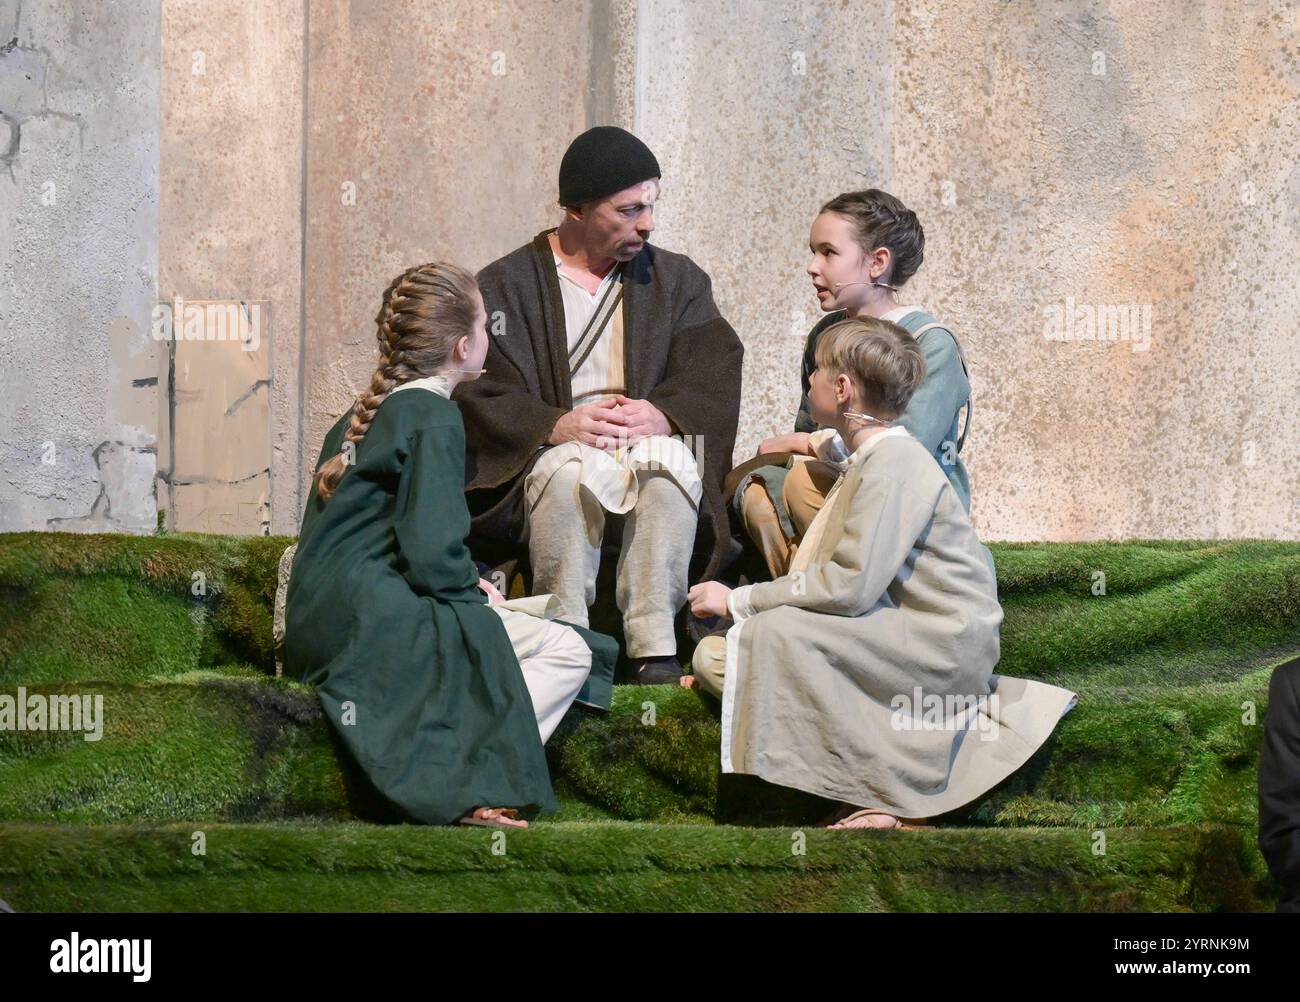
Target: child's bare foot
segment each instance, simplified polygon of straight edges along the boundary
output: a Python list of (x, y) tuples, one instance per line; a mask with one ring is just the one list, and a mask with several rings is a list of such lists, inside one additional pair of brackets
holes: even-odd
[(458, 823), (464, 825), (506, 828), (527, 829), (528, 821), (516, 819), (517, 810), (510, 808), (497, 808), (479, 807), (459, 819)]
[[(930, 830), (934, 827), (926, 824), (924, 819), (901, 818), (881, 809), (875, 808), (852, 810), (847, 806), (839, 812), (838, 820), (825, 826), (830, 829), (846, 830), (851, 829), (873, 829)], [(846, 814), (846, 809), (852, 812)]]
[(695, 688), (696, 681), (693, 675), (683, 675), (679, 681), (679, 684), (684, 688), (691, 689)]
[(898, 827), (899, 819), (893, 815), (882, 813), (852, 816), (827, 826), (832, 829), (860, 829), (864, 828), (885, 829)]

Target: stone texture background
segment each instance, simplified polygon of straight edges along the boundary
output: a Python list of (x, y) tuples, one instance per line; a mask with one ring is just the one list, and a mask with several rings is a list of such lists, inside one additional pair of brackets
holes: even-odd
[(276, 509), (288, 515), (296, 509), (300, 467), (301, 362), (304, 7), (300, 0), (248, 4), (239, 0), (167, 0), (162, 5), (162, 95), (160, 299), (251, 301), (265, 304), (260, 350), (250, 353), (230, 342), (175, 341), (168, 374), (173, 384), (161, 425), (158, 494), (174, 528), (208, 531), (265, 532)]
[(158, 275), (160, 100), (158, 3), (64, 4), (0, 0), (0, 359), (0, 530), (44, 529), (149, 531), (157, 524), (154, 491), (158, 410), (158, 351), (147, 329)]
[[(621, 124), (644, 137), (665, 169), (655, 242), (690, 254), (712, 274), (716, 299), (747, 345), (745, 395), (736, 459), (793, 421), (801, 340), (819, 313), (805, 273), (807, 232), (818, 205), (844, 189), (886, 187), (917, 211), (927, 231), (927, 261), (904, 295), (952, 324), (971, 358), (977, 410), (968, 450), (976, 526), (986, 539), (1300, 536), (1299, 293), (1293, 276), (1300, 251), (1300, 6), (1292, 0), (1006, 3), (995, 0), (841, 3), (830, 0), (520, 0), (476, 4), (323, 0), (133, 0), (109, 7), (0, 1), (0, 94), (0, 325), (6, 353), (0, 528), (151, 528), (157, 503), (184, 529), (193, 510), (232, 508), (230, 530), (293, 532), (323, 433), (373, 371), (373, 318), (384, 285), (406, 265), (445, 256), (476, 269), (556, 221), (555, 172), (567, 141), (590, 124)], [(146, 335), (151, 304), (172, 297), (267, 301), (272, 331), (259, 368), (225, 357), (229, 344), (158, 344)], [(1150, 307), (1149, 343), (1048, 340), (1044, 318), (1067, 304)], [(176, 431), (178, 390), (210, 398), (207, 436)], [(48, 440), (60, 443), (55, 466), (39, 462)], [(53, 178), (60, 201), (42, 205), (43, 183)], [(191, 360), (190, 382), (176, 381), (176, 359)], [(263, 413), (229, 407), (255, 399)]]

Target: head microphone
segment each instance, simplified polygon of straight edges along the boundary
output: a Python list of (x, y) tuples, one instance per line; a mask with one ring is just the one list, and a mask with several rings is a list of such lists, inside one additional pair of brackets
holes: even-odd
[(860, 282), (838, 283), (834, 286), (834, 292), (837, 296), (840, 291), (845, 288), (855, 286), (865, 286), (880, 287), (888, 289), (892, 291), (898, 291), (897, 287), (878, 281), (870, 282), (858, 281)]

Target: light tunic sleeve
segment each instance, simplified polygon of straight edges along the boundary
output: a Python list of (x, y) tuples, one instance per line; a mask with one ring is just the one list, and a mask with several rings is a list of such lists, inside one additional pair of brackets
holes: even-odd
[(395, 501), (394, 522), (399, 552), (397, 566), (417, 593), (446, 601), (487, 603), (487, 597), (478, 587), (479, 573), (464, 542), (471, 523), (464, 496), (464, 441), (461, 429), (451, 424), (418, 429), (409, 436)]
[(774, 581), (752, 584), (742, 597), (743, 605), (757, 613), (780, 606), (794, 606), (834, 615), (859, 616), (873, 608), (902, 568), (914, 545), (933, 517), (933, 505), (895, 478), (874, 474), (863, 475), (849, 504), (844, 527), (830, 560), (812, 563), (805, 571), (788, 574)]
[(838, 431), (833, 428), (822, 428), (809, 434), (809, 446), (820, 460), (836, 464), (843, 464), (849, 459), (849, 453)]
[(731, 590), (728, 599), (728, 612), (734, 623), (739, 623), (754, 615), (755, 611), (748, 599), (749, 590), (753, 585), (743, 585)]

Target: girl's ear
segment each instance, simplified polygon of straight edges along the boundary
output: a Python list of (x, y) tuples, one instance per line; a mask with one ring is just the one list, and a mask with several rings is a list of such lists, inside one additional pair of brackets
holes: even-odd
[(853, 389), (851, 381), (846, 374), (840, 373), (836, 378), (836, 398), (838, 402), (852, 403)]
[(879, 247), (874, 250), (870, 258), (868, 271), (873, 281), (881, 281), (888, 282), (892, 266), (892, 251), (887, 247)]
[(453, 356), (456, 361), (460, 362), (468, 358), (469, 352), (470, 338), (467, 336), (463, 336), (455, 342), (453, 350)]

